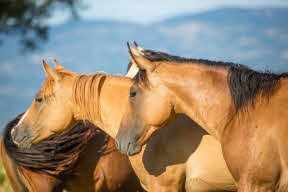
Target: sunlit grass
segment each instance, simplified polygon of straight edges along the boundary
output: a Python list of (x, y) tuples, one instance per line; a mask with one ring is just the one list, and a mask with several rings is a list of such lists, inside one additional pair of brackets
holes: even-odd
[(8, 178), (7, 178), (5, 170), (2, 164), (1, 157), (0, 159), (0, 192), (12, 192), (12, 188), (11, 188)]

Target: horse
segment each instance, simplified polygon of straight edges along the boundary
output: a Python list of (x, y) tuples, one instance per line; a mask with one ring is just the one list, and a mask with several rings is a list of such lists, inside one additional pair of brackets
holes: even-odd
[(4, 135), (1, 141), (1, 153), (2, 161), (11, 185), (14, 191), (21, 192), (60, 192), (64, 189), (71, 191), (113, 191), (117, 192), (132, 191), (143, 191), (137, 178), (126, 155), (120, 154), (114, 144), (114, 140), (101, 130), (88, 122), (80, 122), (71, 129), (50, 136), (38, 142), (33, 144), (28, 148), (24, 150), (17, 147), (12, 141), (10, 132), (24, 114), (22, 113), (8, 124), (5, 129)]
[[(172, 124), (167, 126), (167, 128), (162, 130), (154, 137), (149, 140), (143, 147), (142, 151), (138, 154), (134, 156), (129, 156), (129, 158), (133, 168), (141, 182), (143, 187), (148, 191), (176, 191), (180, 189), (179, 184), (174, 188), (171, 187), (171, 180), (173, 177), (174, 183), (182, 183), (179, 176), (185, 174), (185, 188), (187, 192), (212, 191), (236, 191), (237, 189), (234, 181), (224, 161), (220, 143), (206, 132), (195, 122), (185, 115), (180, 115)], [(126, 77), (133, 78), (140, 70), (132, 60), (128, 65)], [(184, 146), (191, 146), (188, 149), (189, 153), (184, 157), (178, 152), (183, 151)], [(155, 175), (156, 170), (160, 170), (161, 167), (167, 170), (160, 175)], [(168, 163), (162, 163), (160, 162), (170, 161), (174, 163), (170, 165), (169, 164), (170, 170), (166, 169)], [(183, 170), (180, 175), (175, 174), (178, 170)], [(209, 156), (213, 156), (213, 161), (210, 161)], [(182, 165), (186, 160), (186, 165), (184, 168)], [(157, 183), (156, 187), (150, 188)], [(140, 159), (143, 159), (143, 163)], [(188, 155), (190, 155), (187, 160)]]
[(124, 154), (133, 155), (139, 153), (142, 147), (150, 138), (176, 118), (178, 114), (186, 114), (221, 143), (224, 158), (238, 186), (238, 191), (288, 191), (288, 176), (286, 171), (288, 166), (287, 146), (288, 124), (287, 115), (288, 73), (277, 74), (257, 72), (243, 65), (205, 60), (187, 59), (169, 54), (140, 48), (136, 43), (136, 48), (131, 48), (128, 43), (128, 49), (131, 57), (141, 70), (135, 77), (131, 86), (129, 100), (130, 104), (126, 111), (120, 124), (120, 128), (116, 137), (117, 146)]
[[(97, 126), (114, 138), (118, 132), (117, 128), (128, 105), (129, 90), (132, 84), (132, 78), (113, 76), (105, 74), (97, 74), (87, 75), (74, 73), (56, 63), (55, 63), (57, 71), (50, 67), (42, 60), (43, 67), (47, 75), (46, 80), (28, 110), (11, 132), (14, 142), (18, 144), (19, 148), (26, 148), (39, 140), (39, 137), (44, 138), (54, 132), (69, 129), (80, 120), (89, 121)], [(196, 123), (183, 116), (182, 121), (180, 118), (173, 124), (156, 137), (147, 144), (141, 154), (130, 158), (132, 166), (140, 180), (143, 187), (149, 191), (182, 191), (186, 173), (187, 170), (193, 170), (195, 174), (190, 174), (188, 183), (193, 183), (192, 191), (201, 191), (205, 190), (216, 191), (235, 189), (234, 181), (225, 164), (220, 147), (206, 137), (200, 138), (207, 133), (198, 128)], [(218, 157), (215, 162), (210, 162), (201, 160), (204, 156), (205, 152), (198, 147), (199, 143), (203, 143), (203, 149), (209, 142), (214, 149), (208, 152)], [(193, 167), (185, 163), (188, 159), (192, 161), (194, 169), (187, 169), (186, 167)], [(222, 173), (227, 173), (227, 177), (223, 183), (220, 179)], [(196, 149), (201, 151), (192, 157), (191, 155)], [(183, 150), (184, 145), (191, 145), (190, 149)], [(186, 131), (191, 126), (196, 129), (193, 131)], [(197, 168), (200, 163), (203, 170), (198, 171)], [(170, 142), (172, 146), (166, 146), (166, 142)], [(173, 137), (179, 137), (179, 140), (172, 140)], [(214, 174), (212, 177), (207, 176), (210, 172)], [(51, 121), (45, 123), (44, 119), (50, 119)], [(195, 137), (195, 139), (188, 138), (187, 136)], [(196, 184), (200, 188), (194, 188)]]

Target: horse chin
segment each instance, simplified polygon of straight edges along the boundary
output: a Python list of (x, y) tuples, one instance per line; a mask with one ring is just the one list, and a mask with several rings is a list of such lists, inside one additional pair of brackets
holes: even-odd
[(15, 138), (15, 136), (13, 137), (12, 135), (13, 140), (12, 138), (14, 144), (17, 145), (18, 148), (25, 149), (30, 148), (32, 144), (33, 140), (33, 138), (29, 136), (25, 135), (24, 136), (18, 137)]
[(14, 142), (18, 147), (22, 149), (26, 149), (30, 148), (32, 143), (32, 139), (26, 137), (26, 138), (23, 139), (20, 143), (16, 143)]
[(132, 156), (136, 155), (140, 153), (142, 149), (142, 147), (138, 145), (134, 145), (130, 144), (128, 147), (127, 154), (128, 156)]

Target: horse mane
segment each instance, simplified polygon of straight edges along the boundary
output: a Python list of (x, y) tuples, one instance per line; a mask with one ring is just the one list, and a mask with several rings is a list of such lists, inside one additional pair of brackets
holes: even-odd
[(227, 79), (230, 91), (236, 110), (237, 111), (242, 108), (247, 107), (249, 103), (253, 108), (257, 97), (257, 96), (269, 98), (273, 93), (277, 84), (281, 78), (287, 78), (288, 74), (284, 73), (278, 74), (266, 72), (264, 73), (255, 71), (246, 67), (241, 67), (233, 66), (229, 68)]
[(222, 67), (228, 67), (236, 65), (240, 65), (231, 62), (213, 61), (202, 59), (184, 58), (184, 57), (169, 55), (169, 54), (157, 51), (149, 50), (142, 50), (141, 53), (143, 53), (143, 57), (147, 59), (152, 62), (162, 61), (165, 62), (185, 63), (193, 63), (202, 64), (207, 66)]
[[(107, 76), (108, 75), (100, 73), (98, 74), (88, 75), (84, 75), (82, 74), (77, 77), (76, 78), (75, 82), (73, 85), (73, 93), (72, 97), (73, 101), (79, 108), (82, 116), (81, 119), (92, 119), (96, 121), (101, 121), (96, 123), (102, 123), (99, 112), (99, 99), (101, 88)], [(93, 118), (95, 117), (100, 117), (97, 119)]]
[(17, 147), (13, 142), (11, 135), (11, 129), (16, 126), (18, 122), (23, 114), (23, 113), (17, 117), (9, 123), (7, 125), (4, 132), (4, 146), (6, 151), (10, 158), (14, 160), (17, 166), (21, 166), (32, 171), (44, 173), (62, 179), (72, 174), (77, 164), (79, 156), (81, 152), (85, 151), (88, 143), (94, 138), (98, 135), (101, 140), (103, 139), (102, 144), (95, 146), (95, 150), (99, 150), (99, 154), (104, 149), (99, 149), (106, 143), (108, 138), (106, 134), (101, 130), (90, 123), (85, 123), (81, 122), (71, 129), (63, 132), (52, 135), (47, 138), (40, 141), (32, 144), (30, 148), (26, 149), (22, 149)]
[[(244, 65), (232, 63), (233, 62), (209, 61), (211, 60), (195, 59), (185, 58), (177, 56), (173, 56), (162, 52), (150, 50), (141, 50), (142, 56), (152, 62), (162, 61), (164, 62), (187, 63), (191, 63), (202, 64), (207, 66), (227, 68), (228, 72), (227, 80), (231, 96), (237, 112), (241, 108), (247, 107), (250, 103), (254, 108), (256, 97), (260, 95), (262, 97), (267, 96), (267, 99), (272, 94), (274, 89), (281, 78), (288, 78), (288, 73), (284, 73), (278, 74), (267, 72), (258, 72), (251, 69)], [(141, 70), (133, 79), (135, 83), (141, 84), (147, 87), (149, 83), (147, 76), (145, 71)]]

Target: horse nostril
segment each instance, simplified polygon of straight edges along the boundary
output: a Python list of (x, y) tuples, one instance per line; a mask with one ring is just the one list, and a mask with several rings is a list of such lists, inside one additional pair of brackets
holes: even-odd
[(14, 127), (11, 131), (11, 136), (14, 137), (15, 137), (15, 132), (16, 132)]

